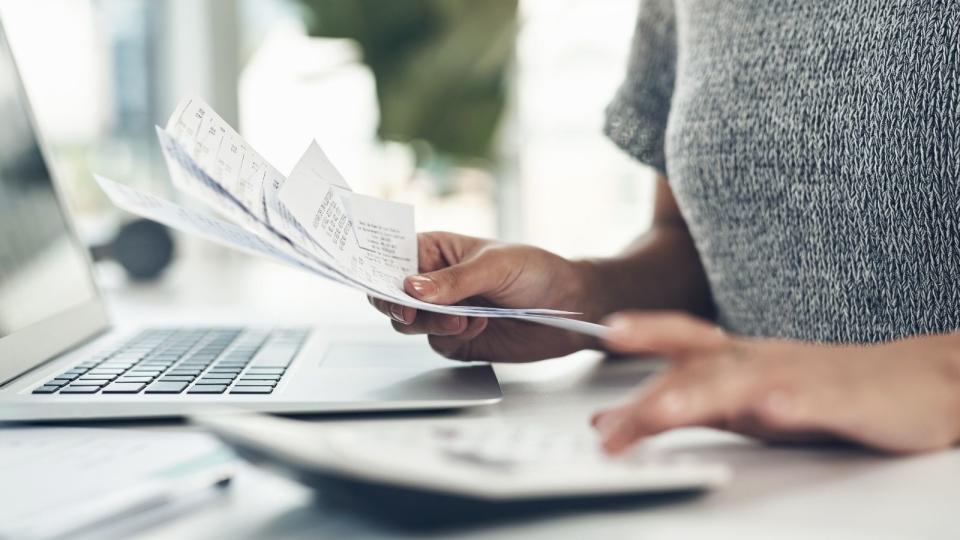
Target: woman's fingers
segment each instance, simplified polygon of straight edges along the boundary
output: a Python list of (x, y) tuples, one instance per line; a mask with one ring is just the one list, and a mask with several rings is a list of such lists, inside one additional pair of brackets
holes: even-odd
[(426, 334), (446, 336), (461, 334), (467, 327), (467, 317), (424, 312), (419, 311), (413, 308), (369, 297), (369, 301), (378, 311), (391, 318), (394, 329), (400, 333), (410, 335)]
[(642, 392), (626, 403), (597, 415), (594, 423), (601, 435), (604, 449), (612, 453), (620, 452), (641, 438), (679, 427), (697, 425), (709, 425), (734, 418), (745, 410), (764, 383), (752, 377), (733, 372), (717, 363), (703, 361), (693, 368), (670, 370), (653, 383), (652, 388)]
[(689, 426), (724, 426), (729, 429), (772, 439), (791, 440), (793, 434), (829, 433), (842, 437), (863, 441), (854, 432), (863, 427), (857, 420), (865, 421), (868, 414), (852, 389), (845, 389), (835, 381), (823, 380), (810, 376), (803, 365), (784, 367), (768, 362), (730, 363), (714, 358), (704, 358), (669, 370), (652, 382), (652, 386), (622, 405), (595, 414), (591, 422), (600, 433), (604, 450), (617, 454), (642, 438), (675, 428)]
[(468, 318), (463, 316), (446, 315), (421, 311), (413, 322), (408, 324), (394, 321), (393, 326), (396, 331), (403, 334), (412, 335), (425, 334), (441, 336), (454, 336), (462, 334), (468, 328)]
[(369, 303), (382, 313), (390, 318), (394, 321), (403, 325), (410, 325), (417, 319), (417, 309), (405, 306), (368, 296)]
[(730, 346), (732, 340), (723, 330), (714, 325), (683, 313), (666, 312), (623, 312), (612, 315), (603, 322), (611, 328), (604, 337), (605, 344), (614, 350), (627, 353), (661, 353), (669, 355), (681, 355), (686, 353), (717, 350)]

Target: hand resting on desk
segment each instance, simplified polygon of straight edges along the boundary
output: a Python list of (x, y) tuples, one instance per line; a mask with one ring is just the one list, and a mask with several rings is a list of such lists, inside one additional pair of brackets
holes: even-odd
[(869, 346), (831, 346), (776, 339), (750, 339), (728, 335), (714, 325), (683, 314), (623, 312), (606, 320), (612, 327), (606, 341), (611, 349), (628, 353), (654, 353), (668, 357), (673, 364), (622, 405), (596, 414), (593, 420), (607, 451), (617, 453), (643, 437), (682, 426), (711, 426), (765, 439), (782, 441), (839, 438), (888, 452), (906, 454), (947, 448), (960, 441), (960, 336), (954, 334), (918, 337)]

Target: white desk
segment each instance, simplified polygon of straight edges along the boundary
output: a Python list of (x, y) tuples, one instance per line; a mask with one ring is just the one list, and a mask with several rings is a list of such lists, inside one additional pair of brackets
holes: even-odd
[[(708, 430), (683, 430), (656, 438), (652, 443), (682, 446), (688, 450), (732, 463), (736, 475), (730, 487), (703, 497), (670, 504), (537, 519), (424, 535), (439, 538), (605, 539), (610, 538), (658, 539), (662, 538), (759, 539), (783, 538), (854, 539), (960, 538), (960, 450), (907, 459), (884, 458), (853, 450), (812, 450), (763, 447), (745, 439)], [(308, 322), (374, 325), (385, 333), (389, 325), (354, 294), (298, 273), (269, 266), (236, 264), (229, 272), (217, 272), (215, 278), (191, 283), (180, 269), (159, 286), (110, 294), (120, 320), (147, 316), (155, 320), (207, 320), (211, 316), (241, 322), (255, 312), (269, 323)], [(296, 484), (247, 467), (239, 475), (228, 496), (141, 534), (143, 539), (344, 538), (391, 538), (409, 535), (313, 505), (310, 492)], [(623, 397), (648, 370), (637, 363), (600, 363), (598, 357), (587, 354), (539, 364), (497, 367), (506, 397), (501, 404), (457, 414), (313, 421), (385, 422), (459, 421), (466, 422), (528, 422), (585, 430), (590, 412)]]

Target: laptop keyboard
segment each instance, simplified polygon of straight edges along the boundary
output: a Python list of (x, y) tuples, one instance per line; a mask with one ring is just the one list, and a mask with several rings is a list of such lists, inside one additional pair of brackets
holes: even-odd
[(117, 349), (82, 362), (33, 390), (32, 394), (50, 394), (63, 395), (88, 394), (271, 394), (278, 385), (309, 333), (307, 329), (247, 330), (230, 328), (153, 329), (145, 330)]

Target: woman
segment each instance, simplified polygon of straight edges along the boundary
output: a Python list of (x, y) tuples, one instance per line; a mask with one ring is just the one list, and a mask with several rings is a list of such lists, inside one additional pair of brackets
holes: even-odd
[(960, 2), (950, 0), (770, 1), (649, 0), (642, 2), (627, 77), (607, 112), (606, 132), (624, 151), (659, 170), (654, 226), (622, 255), (604, 260), (569, 261), (533, 247), (509, 245), (444, 233), (420, 235), (421, 274), (406, 279), (409, 294), (437, 304), (476, 301), (507, 307), (543, 306), (582, 312), (591, 320), (605, 320), (613, 327), (601, 345), (579, 335), (513, 321), (448, 317), (375, 301), (402, 333), (427, 333), (434, 349), (452, 358), (517, 361), (547, 358), (594, 346), (626, 353), (655, 353), (673, 359), (671, 366), (624, 405), (594, 415), (606, 449), (615, 454), (642, 437), (684, 425), (715, 426), (769, 439), (806, 439), (827, 434), (898, 454), (946, 448), (960, 441), (960, 34)]

